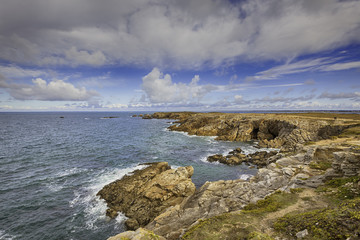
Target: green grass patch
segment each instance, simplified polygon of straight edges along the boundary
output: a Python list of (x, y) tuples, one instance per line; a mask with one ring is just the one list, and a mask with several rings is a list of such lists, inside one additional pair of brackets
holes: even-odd
[(351, 236), (355, 237), (360, 236), (360, 198), (349, 200), (347, 200), (333, 209), (325, 208), (321, 209), (298, 214), (289, 214), (278, 219), (274, 224), (274, 229), (288, 236), (295, 236), (297, 232), (307, 229), (310, 235), (305, 239), (326, 239), (331, 240), (346, 239)]
[(256, 202), (255, 204), (251, 203), (244, 207), (244, 211), (250, 213), (254, 213), (259, 214), (273, 212), (290, 205), (295, 203), (297, 200), (298, 196), (294, 193), (288, 193), (280, 191), (276, 191), (276, 192), (268, 196), (263, 199)]
[(313, 161), (309, 163), (309, 167), (313, 169), (321, 170), (325, 170), (324, 171), (332, 167), (332, 162), (329, 160), (316, 160), (318, 161)]

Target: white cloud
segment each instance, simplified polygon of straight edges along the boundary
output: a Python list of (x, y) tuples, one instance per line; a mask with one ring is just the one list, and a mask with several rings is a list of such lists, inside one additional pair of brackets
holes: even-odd
[(360, 101), (360, 92), (350, 92), (344, 93), (346, 92), (335, 93), (323, 92), (319, 97), (319, 98), (336, 99), (359, 99)]
[[(278, 79), (284, 75), (301, 73), (305, 72), (328, 71), (334, 71), (350, 69), (355, 68), (360, 68), (360, 61), (356, 61), (344, 63), (335, 63), (338, 61), (343, 59), (339, 58), (333, 58), (326, 57), (322, 58), (318, 58), (302, 60), (292, 62), (288, 62), (282, 65), (276, 66), (271, 68), (264, 71), (258, 72), (255, 76), (251, 76), (246, 78), (247, 81), (266, 80)], [(305, 83), (306, 84), (316, 83), (312, 80), (306, 80)]]
[(174, 103), (191, 101), (192, 102), (200, 100), (204, 96), (208, 93), (216, 89), (216, 87), (211, 85), (197, 85), (201, 78), (197, 75), (194, 76), (189, 84), (183, 83), (174, 83), (170, 75), (161, 73), (158, 68), (154, 68), (151, 72), (142, 78), (142, 88), (146, 95), (148, 99), (151, 103)]
[(333, 71), (344, 70), (356, 68), (360, 68), (360, 61), (353, 61), (355, 62), (338, 63), (326, 66), (323, 66), (321, 69), (321, 71)]
[(37, 77), (49, 75), (46, 72), (39, 70), (28, 69), (19, 67), (15, 65), (3, 66), (0, 65), (0, 70), (1, 76), (2, 74), (4, 78), (13, 78), (32, 77)]
[(88, 91), (84, 88), (77, 88), (70, 83), (65, 82), (61, 80), (55, 80), (48, 83), (44, 80), (40, 78), (37, 78), (32, 81), (33, 83), (32, 85), (28, 85), (8, 84), (8, 90), (12, 97), (18, 100), (31, 100), (54, 101), (85, 101), (89, 100), (95, 96), (98, 96), (98, 93), (94, 91)]
[[(235, 4), (228, 1), (210, 1), (206, 0), (192, 1), (140, 0), (106, 1), (101, 2), (86, 0), (71, 1), (67, 0), (55, 0), (50, 2), (46, 0), (12, 0), (2, 2), (0, 13), (0, 22), (4, 23), (0, 31), (0, 59), (12, 62), (32, 64), (69, 65), (86, 65), (97, 66), (110, 63), (125, 65), (158, 66), (162, 67), (195, 69), (208, 65), (215, 67), (225, 64), (232, 64), (239, 59), (287, 59), (302, 55), (336, 48), (360, 41), (359, 19), (360, 1), (312, 0), (291, 0), (287, 1), (263, 0), (241, 1)], [(22, 8), (17, 7), (21, 4)]]

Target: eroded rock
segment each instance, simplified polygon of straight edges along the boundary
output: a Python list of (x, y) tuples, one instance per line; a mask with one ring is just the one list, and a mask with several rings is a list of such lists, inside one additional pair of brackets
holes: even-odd
[(107, 185), (97, 194), (106, 201), (108, 206), (107, 216), (114, 218), (117, 212), (123, 212), (129, 218), (125, 223), (128, 229), (135, 229), (139, 227), (144, 226), (161, 213), (164, 209), (181, 203), (183, 199), (193, 194), (195, 190), (195, 185), (191, 182), (191, 177), (193, 173), (193, 167), (189, 166), (185, 167), (180, 167), (176, 169), (171, 169), (167, 162), (159, 162), (157, 163), (149, 163), (145, 169), (135, 171), (130, 175), (126, 175), (121, 179)]

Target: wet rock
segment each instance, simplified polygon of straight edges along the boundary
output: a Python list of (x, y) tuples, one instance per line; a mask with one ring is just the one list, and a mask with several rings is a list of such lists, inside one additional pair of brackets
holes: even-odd
[(140, 226), (144, 226), (152, 220), (165, 209), (169, 207), (181, 203), (183, 199), (193, 194), (195, 190), (195, 185), (191, 182), (191, 177), (194, 169), (190, 166), (186, 167), (180, 167), (177, 169), (171, 169), (167, 162), (159, 162), (157, 163), (149, 163), (145, 169), (135, 171), (130, 175), (126, 175), (121, 179), (107, 185), (96, 194), (106, 201), (108, 206), (107, 215), (112, 218), (116, 216), (115, 212), (122, 212), (130, 219), (125, 222), (128, 229), (135, 229)]

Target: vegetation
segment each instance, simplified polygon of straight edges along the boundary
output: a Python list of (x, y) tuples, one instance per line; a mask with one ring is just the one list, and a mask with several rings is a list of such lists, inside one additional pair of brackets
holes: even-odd
[(332, 162), (331, 161), (327, 159), (324, 159), (320, 161), (314, 161), (310, 162), (309, 167), (313, 169), (321, 170), (325, 170), (324, 171), (328, 169), (329, 168), (331, 168), (332, 164)]
[(339, 136), (340, 137), (359, 137), (360, 135), (360, 126), (355, 126), (357, 127), (353, 127), (345, 129)]
[(355, 236), (360, 234), (360, 198), (355, 198), (357, 199), (348, 200), (342, 203), (337, 208), (325, 208), (317, 210), (296, 214), (289, 214), (277, 220), (274, 224), (274, 229), (283, 233), (289, 236), (295, 236), (297, 232), (307, 229), (309, 233), (309, 239), (330, 239), (328, 240), (346, 239), (351, 236)]

